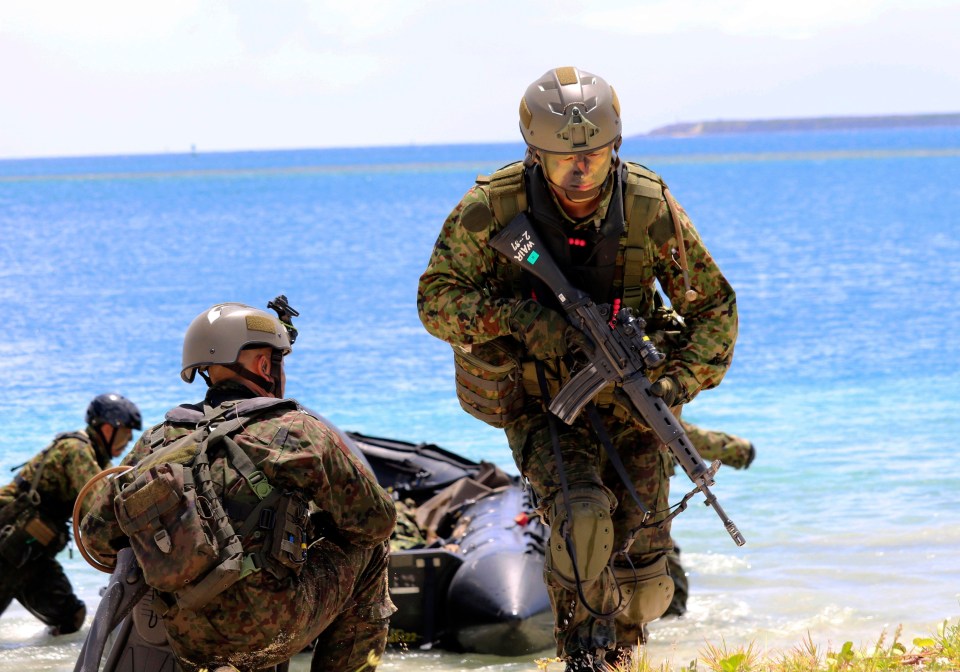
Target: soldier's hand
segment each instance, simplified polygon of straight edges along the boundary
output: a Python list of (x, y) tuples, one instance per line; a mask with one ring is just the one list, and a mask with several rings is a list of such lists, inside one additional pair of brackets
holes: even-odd
[(514, 332), (524, 345), (530, 355), (538, 359), (547, 359), (561, 356), (575, 348), (589, 351), (592, 345), (584, 334), (572, 326), (563, 315), (556, 311), (544, 307), (536, 301), (528, 299), (518, 303), (513, 312), (510, 322)]
[(674, 406), (680, 392), (680, 386), (671, 376), (663, 376), (651, 384), (650, 389), (651, 393), (661, 398), (667, 406)]

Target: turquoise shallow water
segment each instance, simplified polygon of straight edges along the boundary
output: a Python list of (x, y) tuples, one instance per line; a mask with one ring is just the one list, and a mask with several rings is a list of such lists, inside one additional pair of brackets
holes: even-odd
[[(715, 492), (749, 541), (741, 550), (732, 544), (712, 512), (694, 505), (673, 526), (691, 575), (690, 613), (682, 620), (653, 624), (650, 654), (687, 662), (706, 639), (791, 646), (809, 634), (822, 643), (867, 642), (902, 623), (909, 639), (929, 633), (940, 619), (960, 617), (959, 510), (953, 451), (958, 430), (960, 294), (960, 132), (953, 128), (917, 131), (627, 140), (622, 154), (661, 171), (738, 292), (742, 324), (734, 364), (723, 385), (695, 400), (686, 415), (698, 423), (749, 436), (760, 454), (748, 472), (721, 470)], [(79, 427), (87, 401), (100, 391), (118, 390), (137, 402), (151, 423), (170, 406), (203, 393), (178, 380), (180, 338), (190, 319), (214, 301), (233, 300), (261, 305), (282, 291), (302, 313), (297, 351), (288, 361), (289, 393), (346, 429), (416, 441), (428, 441), (514, 469), (502, 435), (461, 412), (454, 396), (449, 348), (423, 331), (415, 312), (415, 287), (442, 221), (474, 178), (522, 155), (518, 144), (437, 147), (0, 161), (0, 372), (5, 382), (0, 403), (0, 474), (39, 450), (54, 433)], [(80, 641), (52, 639), (16, 604), (0, 619), (0, 670), (71, 670)], [(384, 669), (531, 669), (531, 663), (433, 653), (388, 655)], [(65, 564), (91, 607), (104, 577), (65, 555)]]

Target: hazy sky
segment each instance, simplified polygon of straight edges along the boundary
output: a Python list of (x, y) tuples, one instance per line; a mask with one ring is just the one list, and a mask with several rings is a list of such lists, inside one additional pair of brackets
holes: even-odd
[(960, 0), (477, 0), (352, 0), (11, 0), (0, 7), (0, 157), (159, 152), (197, 151), (462, 142), (519, 141), (516, 107), (528, 83), (553, 66), (574, 65), (603, 76), (615, 86), (622, 102), (625, 134), (642, 133), (669, 122), (713, 119), (940, 112), (960, 112)]

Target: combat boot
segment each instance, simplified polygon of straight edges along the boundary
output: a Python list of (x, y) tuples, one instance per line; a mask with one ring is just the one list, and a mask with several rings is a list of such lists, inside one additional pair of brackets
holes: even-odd
[(627, 670), (632, 669), (631, 664), (633, 660), (634, 647), (625, 645), (617, 645), (611, 650), (607, 651), (604, 655), (604, 661), (608, 670)]
[(47, 631), (51, 636), (57, 636), (71, 634), (77, 632), (82, 628), (86, 614), (86, 607), (81, 603), (80, 607), (74, 614), (70, 622), (65, 622), (58, 625), (52, 625), (48, 626)]
[(565, 672), (591, 672), (596, 669), (595, 663), (598, 659), (590, 652), (584, 650), (580, 650), (569, 655), (566, 659)]

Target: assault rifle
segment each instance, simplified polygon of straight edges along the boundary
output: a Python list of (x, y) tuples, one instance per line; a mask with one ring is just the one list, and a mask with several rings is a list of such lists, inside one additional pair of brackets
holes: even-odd
[(594, 346), (592, 353), (588, 353), (588, 362), (552, 399), (548, 409), (567, 424), (571, 424), (586, 405), (610, 382), (618, 383), (635, 411), (669, 449), (680, 466), (696, 487), (683, 502), (698, 491), (705, 495), (705, 504), (714, 508), (734, 542), (739, 546), (745, 545), (745, 539), (709, 489), (721, 464), (718, 460), (708, 467), (690, 441), (684, 430), (663, 401), (651, 392), (651, 384), (645, 372), (661, 363), (664, 357), (644, 334), (645, 320), (633, 315), (629, 308), (623, 308), (614, 316), (608, 306), (597, 306), (588, 295), (570, 284), (552, 258), (526, 214), (521, 212), (506, 227), (490, 240), (489, 246), (542, 281), (556, 296), (572, 324), (589, 337)]

